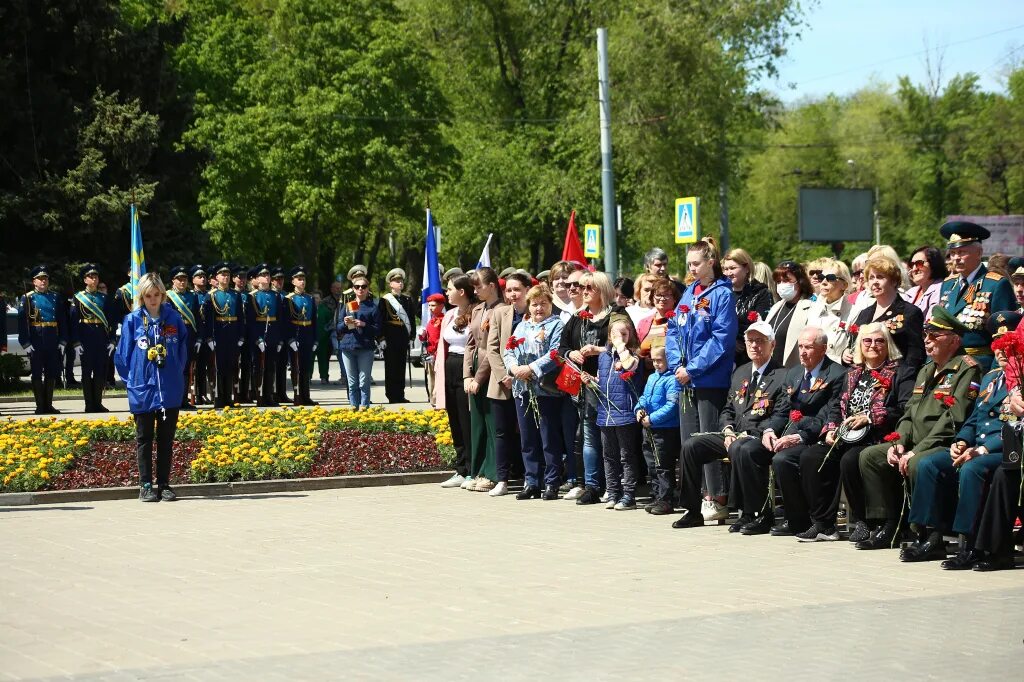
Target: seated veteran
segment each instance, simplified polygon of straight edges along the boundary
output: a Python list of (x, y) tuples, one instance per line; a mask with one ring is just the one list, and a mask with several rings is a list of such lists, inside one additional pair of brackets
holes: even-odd
[(857, 549), (879, 549), (893, 546), (899, 534), (904, 502), (904, 484), (910, 487), (915, 479), (917, 466), (925, 456), (948, 449), (958, 431), (969, 415), (978, 392), (981, 371), (977, 361), (962, 352), (961, 340), (966, 328), (941, 306), (935, 306), (925, 327), (925, 348), (931, 362), (924, 365), (919, 372), (905, 413), (898, 423), (895, 432), (899, 439), (868, 447), (861, 452), (859, 463), (863, 485), (865, 511), (867, 519), (881, 521), (869, 538), (856, 544)]
[[(907, 562), (946, 559), (944, 533), (951, 531), (959, 536), (959, 550), (955, 557), (942, 563), (943, 568), (957, 570), (970, 568), (979, 558), (973, 547), (973, 531), (982, 510), (987, 482), (1002, 462), (1002, 428), (1012, 417), (1004, 372), (1008, 357), (1004, 350), (995, 350), (994, 355), (997, 366), (981, 380), (981, 391), (976, 400), (972, 414), (958, 432), (950, 448), (922, 458), (918, 466), (909, 518), (912, 527), (917, 533), (917, 541), (902, 550), (900, 560)], [(1020, 312), (998, 312), (989, 318), (987, 325), (994, 340), (1016, 328), (1021, 318)]]
[[(847, 369), (827, 357), (828, 337), (820, 327), (805, 327), (797, 341), (799, 364), (784, 373), (784, 395), (776, 404), (770, 421), (762, 436), (762, 445), (773, 454), (771, 464), (783, 496), (786, 519), (780, 526), (771, 529), (771, 535), (788, 536), (806, 532), (812, 526), (801, 486), (800, 455), (811, 445), (818, 442), (829, 413), (829, 405), (834, 400), (838, 402)], [(745, 475), (752, 463), (745, 457), (732, 462), (737, 475)]]
[[(972, 567), (976, 571), (990, 571), (1011, 569), (1015, 568), (1013, 531), (1016, 519), (1024, 517), (1024, 506), (1021, 495), (1022, 483), (1021, 479), (1022, 431), (1008, 424), (1004, 426), (1003, 437), (1004, 452), (1002, 464), (994, 473), (975, 536), (974, 552), (976, 560)], [(1009, 396), (1010, 414), (1019, 422), (1024, 416), (1024, 401), (1018, 392)]]
[(739, 520), (728, 529), (735, 533), (747, 528), (754, 533), (768, 532), (774, 522), (774, 505), (767, 499), (768, 485), (768, 467), (773, 453), (764, 447), (761, 441), (763, 428), (768, 425), (775, 405), (784, 395), (784, 371), (772, 358), (774, 347), (774, 333), (770, 324), (757, 320), (745, 332), (746, 351), (752, 361), (737, 368), (732, 375), (729, 398), (719, 417), (720, 433), (691, 436), (681, 449), (680, 504), (687, 512), (672, 524), (674, 528), (684, 528), (704, 525), (704, 517), (701, 511), (701, 488), (703, 464), (728, 457), (735, 462), (738, 457), (751, 464), (739, 480), (734, 476), (731, 504), (741, 510)]

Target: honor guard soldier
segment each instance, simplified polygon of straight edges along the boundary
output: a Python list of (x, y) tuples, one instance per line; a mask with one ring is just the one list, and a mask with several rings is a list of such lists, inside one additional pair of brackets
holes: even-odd
[(210, 357), (215, 370), (216, 394), (214, 408), (221, 408), (234, 404), (232, 390), (237, 369), (240, 348), (244, 343), (244, 331), (241, 321), (242, 308), (239, 294), (230, 288), (231, 270), (227, 262), (219, 262), (212, 269), (216, 279), (216, 288), (210, 292), (207, 302), (205, 316), (208, 327), (205, 335), (209, 340), (207, 346), (212, 352)]
[(919, 464), (930, 455), (948, 450), (958, 432), (970, 415), (979, 391), (982, 371), (976, 357), (964, 354), (962, 339), (968, 332), (967, 328), (941, 305), (933, 306), (930, 319), (924, 325), (926, 351), (932, 361), (920, 369), (904, 414), (897, 423), (895, 431), (900, 438), (893, 443), (885, 442), (869, 446), (862, 451), (859, 458), (859, 470), (866, 496), (866, 517), (885, 522), (866, 540), (856, 543), (857, 548), (866, 550), (891, 548), (901, 531), (901, 519), (905, 519), (903, 478), (912, 494)]
[(128, 281), (119, 287), (108, 300), (109, 310), (107, 314), (108, 319), (114, 327), (116, 336), (120, 338), (121, 330), (121, 325), (125, 316), (133, 310), (134, 306), (132, 298), (133, 294), (133, 290), (131, 278), (131, 263), (129, 262), (126, 269), (128, 277)]
[[(956, 556), (942, 564), (943, 569), (959, 570), (970, 569), (979, 558), (974, 551), (974, 531), (983, 509), (985, 490), (992, 475), (1003, 461), (1002, 427), (1014, 416), (1009, 411), (1008, 388), (1004, 372), (1008, 357), (1002, 350), (994, 353), (997, 365), (984, 377), (971, 415), (957, 434), (951, 447), (923, 458), (918, 467), (908, 519), (918, 534), (917, 541), (903, 549), (900, 555), (901, 561), (910, 562), (947, 559), (943, 534), (950, 531), (959, 536), (959, 549)], [(1022, 318), (1020, 312), (1002, 311), (993, 314), (986, 323), (993, 340), (1014, 331)]]
[(205, 340), (202, 336), (200, 309), (197, 294), (189, 290), (190, 270), (183, 265), (171, 267), (170, 274), (172, 288), (167, 290), (168, 301), (180, 315), (189, 333), (189, 342), (187, 352), (187, 358), (184, 369), (184, 388), (181, 404), (181, 410), (195, 410), (195, 389), (196, 357)]
[(105, 312), (108, 308), (106, 295), (98, 292), (99, 270), (97, 264), (87, 264), (80, 271), (79, 275), (86, 287), (75, 294), (70, 305), (69, 341), (81, 364), (81, 384), (85, 401), (85, 413), (104, 413), (110, 411), (102, 405), (103, 389), (106, 383), (107, 369), (115, 347), (116, 333)]
[(196, 354), (195, 359), (194, 375), (195, 379), (193, 388), (195, 405), (203, 405), (211, 403), (208, 396), (208, 386), (212, 368), (210, 360), (213, 352), (210, 347), (208, 332), (210, 328), (209, 321), (206, 317), (208, 313), (209, 287), (209, 282), (206, 268), (199, 263), (190, 267), (189, 274), (192, 284), (192, 289), (200, 312), (198, 322), (203, 342)]
[(36, 406), (35, 414), (60, 414), (52, 405), (53, 391), (61, 370), (61, 360), (67, 344), (67, 330), (66, 313), (61, 297), (48, 290), (49, 278), (46, 266), (40, 265), (31, 270), (33, 290), (22, 296), (19, 303), (18, 322), (18, 341), (30, 359), (32, 389)]
[[(237, 388), (235, 392), (236, 401), (240, 403), (256, 402), (255, 392), (252, 390), (253, 380), (251, 375), (254, 361), (252, 344), (247, 343), (240, 349), (239, 374), (236, 380)], [(233, 288), (240, 296), (243, 316), (242, 323), (244, 329), (248, 330), (250, 310), (249, 299), (251, 291), (248, 281), (250, 269), (238, 264), (232, 264), (232, 271)]]
[[(78, 356), (76, 352), (65, 352), (62, 359), (63, 365), (63, 388), (68, 389), (73, 389), (80, 388), (81, 384), (75, 379), (74, 370), (75, 362)], [(64, 291), (58, 291), (52, 288), (50, 289), (61, 295), (65, 311), (69, 311), (75, 294), (74, 288), (72, 287)], [(71, 340), (70, 324), (69, 323), (68, 336), (69, 344)], [(58, 384), (62, 383), (58, 379)]]
[(1008, 270), (1010, 274), (1011, 283), (1016, 301), (1016, 308), (1019, 312), (1024, 313), (1024, 257), (1016, 257), (1010, 259), (1008, 263)]
[[(290, 351), (282, 344), (277, 357), (275, 369), (275, 399), (278, 403), (289, 402), (287, 387), (287, 372), (290, 362)], [(279, 297), (278, 309), (283, 310), (285, 299), (284, 285), (285, 281), (285, 273), (282, 266), (276, 265), (271, 267), (271, 290)]]
[(282, 310), (280, 297), (271, 287), (271, 267), (264, 263), (256, 266), (252, 272), (258, 288), (248, 297), (247, 330), (246, 338), (251, 349), (252, 371), (254, 383), (258, 388), (257, 405), (263, 407), (279, 407), (279, 401), (275, 399), (276, 367), (282, 346)]
[(390, 291), (382, 297), (385, 304), (381, 306), (383, 319), (382, 335), (384, 342), (385, 390), (388, 401), (393, 404), (410, 402), (404, 395), (409, 348), (415, 332), (415, 308), (410, 297), (402, 293), (405, 281), (405, 271), (400, 268), (395, 268), (388, 272), (386, 278)]
[(316, 355), (321, 384), (329, 384), (329, 376), (333, 345), (332, 341), (336, 324), (336, 317), (343, 289), (343, 283), (339, 279), (331, 282), (329, 293), (321, 298), (317, 311), (317, 327), (318, 331), (317, 342), (318, 349)]
[(952, 262), (952, 274), (942, 283), (940, 294), (940, 304), (968, 329), (963, 338), (964, 351), (975, 358), (981, 366), (983, 372), (989, 369), (992, 362), (991, 337), (985, 326), (991, 312), (1009, 310), (1015, 307), (1013, 289), (1007, 278), (996, 272), (990, 272), (982, 262), (983, 249), (982, 241), (990, 236), (990, 232), (983, 227), (970, 222), (949, 222), (940, 227), (940, 232), (948, 241), (948, 252)]
[(292, 373), (293, 387), (297, 387), (294, 405), (314, 406), (318, 404), (310, 398), (310, 383), (313, 359), (318, 347), (315, 325), (315, 307), (312, 296), (306, 293), (307, 274), (304, 267), (300, 265), (291, 269), (289, 273), (294, 291), (286, 296), (287, 324), (285, 328), (286, 342), (292, 358), (293, 375)]

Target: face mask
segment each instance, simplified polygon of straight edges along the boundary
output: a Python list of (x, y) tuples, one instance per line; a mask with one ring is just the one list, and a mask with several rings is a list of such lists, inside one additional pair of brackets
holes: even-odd
[(797, 293), (796, 285), (789, 282), (785, 282), (777, 284), (777, 292), (781, 298), (787, 301), (794, 299)]

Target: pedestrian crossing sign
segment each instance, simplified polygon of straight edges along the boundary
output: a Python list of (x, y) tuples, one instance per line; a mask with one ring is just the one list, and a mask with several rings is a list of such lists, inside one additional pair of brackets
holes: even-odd
[(675, 205), (675, 243), (679, 244), (694, 243), (698, 240), (699, 224), (699, 197), (676, 198)]
[(584, 243), (584, 256), (587, 258), (600, 258), (601, 226), (596, 224), (585, 224)]

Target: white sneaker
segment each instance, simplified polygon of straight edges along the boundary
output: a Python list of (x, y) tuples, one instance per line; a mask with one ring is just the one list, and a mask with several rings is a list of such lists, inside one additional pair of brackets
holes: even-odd
[(470, 490), (480, 492), (488, 492), (495, 487), (495, 483), (484, 477), (478, 477), (472, 487), (467, 489)]
[(610, 510), (614, 510), (619, 501), (614, 498), (610, 497), (605, 501), (605, 508)]
[(503, 481), (499, 481), (492, 490), (488, 491), (488, 495), (493, 497), (502, 496), (508, 494), (508, 487), (507, 483)]
[(475, 483), (475, 479), (471, 477), (465, 477), (463, 481), (459, 487), (463, 489), (469, 489), (471, 485)]
[(445, 488), (453, 488), (460, 487), (466, 479), (457, 473), (454, 474), (454, 475), (440, 484), (440, 487)]
[(599, 502), (606, 503), (612, 499), (609, 492), (607, 491), (599, 498)]
[(584, 488), (580, 486), (575, 486), (568, 491), (563, 497), (564, 500), (573, 500), (577, 499), (583, 494)]
[(705, 500), (702, 504), (701, 514), (706, 522), (728, 519), (729, 515), (728, 507), (720, 504), (714, 500)]

